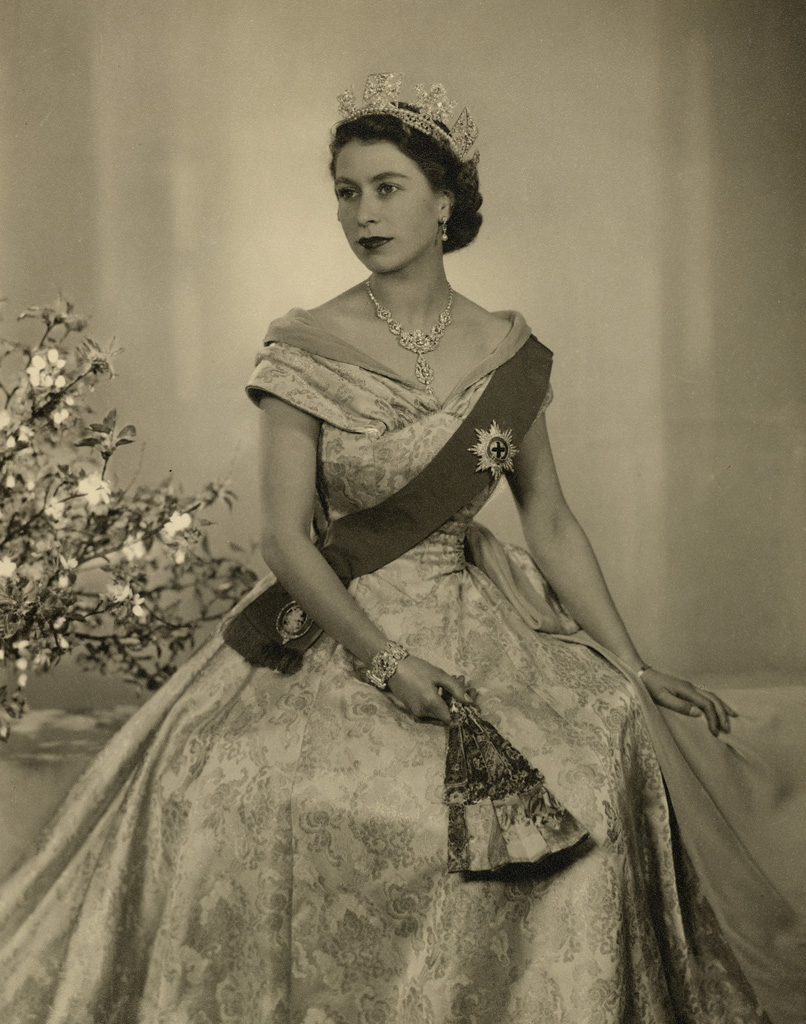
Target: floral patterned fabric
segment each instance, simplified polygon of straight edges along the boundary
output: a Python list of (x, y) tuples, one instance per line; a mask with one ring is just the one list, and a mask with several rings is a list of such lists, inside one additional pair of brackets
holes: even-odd
[[(451, 673), (463, 673), (477, 690), (479, 711), (544, 775), (546, 786), (591, 835), (560, 862), (510, 870), (499, 875), (448, 872), (444, 791), (446, 729), (414, 720), (389, 697), (363, 682), (350, 655), (325, 635), (306, 656), (302, 670), (290, 677), (251, 667), (215, 637), (119, 731), (72, 791), (36, 854), (11, 877), (0, 897), (0, 1019), (6, 1024), (627, 1024), (747, 1024), (763, 1019), (675, 840), (661, 776), (632, 683), (594, 651), (530, 629), (490, 579), (465, 560), (464, 536), (485, 495), (400, 559), (350, 584), (350, 592), (384, 632)], [(488, 364), (469, 376), (444, 403), (387, 372), (278, 343), (266, 348), (250, 384), (254, 394), (271, 392), (321, 418), (320, 487), (328, 514), (335, 517), (376, 502), (407, 482), (441, 446), (490, 380)], [(515, 321), (498, 360), (520, 343)]]

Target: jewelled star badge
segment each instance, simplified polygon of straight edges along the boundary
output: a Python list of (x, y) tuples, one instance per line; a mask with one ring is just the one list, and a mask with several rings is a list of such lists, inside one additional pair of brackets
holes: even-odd
[(476, 468), (476, 472), (490, 471), (495, 481), (499, 478), (502, 472), (511, 472), (514, 467), (514, 456), (518, 454), (518, 449), (513, 443), (511, 430), (500, 428), (495, 420), (486, 431), (476, 427), (477, 443), (467, 450), (478, 456), (478, 464)]

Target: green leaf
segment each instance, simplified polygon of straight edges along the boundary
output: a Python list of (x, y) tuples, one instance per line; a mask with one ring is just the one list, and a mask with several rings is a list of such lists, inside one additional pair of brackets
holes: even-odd
[(116, 409), (111, 409), (107, 414), (104, 419), (103, 423), (105, 431), (110, 431), (114, 428), (116, 421)]

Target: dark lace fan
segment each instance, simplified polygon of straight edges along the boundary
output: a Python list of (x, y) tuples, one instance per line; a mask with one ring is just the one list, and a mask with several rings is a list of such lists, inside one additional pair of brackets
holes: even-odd
[(445, 801), (449, 808), (448, 867), (449, 872), (494, 870), (508, 864), (536, 863), (551, 855), (575, 846), (587, 837), (587, 831), (547, 788), (543, 777), (474, 707), (452, 700), (450, 704), (451, 719), (448, 734), (445, 780)]

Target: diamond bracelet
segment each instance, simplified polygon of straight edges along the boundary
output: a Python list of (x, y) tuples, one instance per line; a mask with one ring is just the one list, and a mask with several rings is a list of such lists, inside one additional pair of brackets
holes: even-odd
[(388, 681), (395, 673), (400, 662), (410, 655), (407, 649), (394, 641), (388, 641), (385, 648), (375, 656), (365, 674), (366, 680), (381, 690), (388, 690)]

